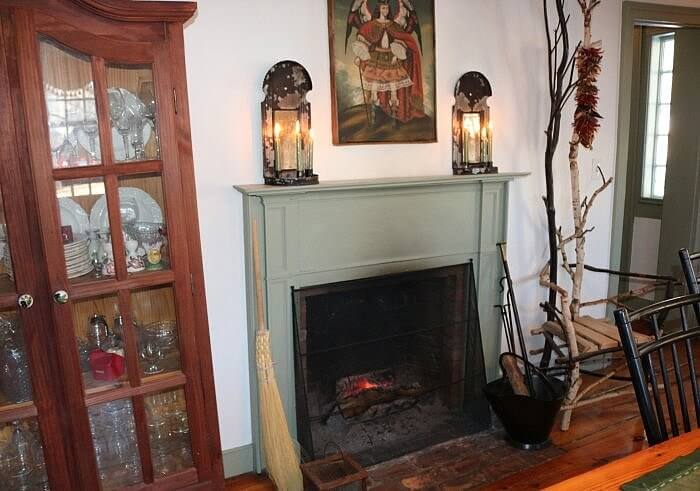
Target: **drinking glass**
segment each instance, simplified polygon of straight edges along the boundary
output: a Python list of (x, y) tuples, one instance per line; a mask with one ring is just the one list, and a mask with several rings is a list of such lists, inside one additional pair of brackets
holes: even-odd
[(145, 361), (149, 363), (149, 367), (144, 370), (146, 374), (151, 375), (159, 373), (163, 371), (163, 368), (158, 365), (158, 361), (162, 358), (162, 351), (158, 342), (154, 339), (147, 339), (141, 351), (141, 356)]

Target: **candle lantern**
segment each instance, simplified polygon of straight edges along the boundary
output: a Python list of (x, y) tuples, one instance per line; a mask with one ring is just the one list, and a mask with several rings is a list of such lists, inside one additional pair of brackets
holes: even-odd
[(491, 85), (483, 74), (473, 71), (464, 74), (457, 83), (455, 89), (455, 103), (453, 110), (452, 132), (453, 136), (452, 152), (453, 156), (453, 175), (489, 173), (497, 173), (498, 169), (493, 164), (492, 152), (493, 134), (493, 128), (490, 118), (490, 112), (487, 99), (492, 95)]
[(263, 172), (265, 184), (276, 185), (298, 185), (315, 184), (319, 183), (318, 176), (313, 171), (313, 133), (311, 122), (310, 104), (306, 99), (307, 92), (312, 89), (311, 77), (303, 66), (293, 61), (283, 61), (274, 65), (266, 74), (263, 84), (264, 99), (262, 106)]

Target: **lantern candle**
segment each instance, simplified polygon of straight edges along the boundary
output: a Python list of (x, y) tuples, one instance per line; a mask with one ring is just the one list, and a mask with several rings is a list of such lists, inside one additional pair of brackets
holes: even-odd
[(279, 123), (275, 123), (274, 128), (274, 169), (276, 174), (279, 173), (281, 164), (280, 146), (281, 126)]
[(463, 164), (468, 162), (468, 154), (469, 134), (469, 130), (467, 124), (467, 120), (464, 118), (462, 126), (462, 155), (461, 155)]
[(309, 176), (313, 174), (313, 158), (314, 136), (314, 130), (309, 128), (308, 137), (308, 161), (307, 159), (308, 164), (306, 170)]
[(480, 162), (489, 162), (488, 153), (488, 136), (486, 127), (482, 127), (481, 130), (480, 154)]
[(301, 133), (301, 129), (300, 122), (298, 119), (295, 124), (295, 135), (296, 151), (297, 171), (297, 175), (302, 175), (303, 171), (304, 165), (302, 161), (302, 152)]
[(489, 121), (488, 126), (488, 161), (493, 163), (493, 125), (491, 121)]

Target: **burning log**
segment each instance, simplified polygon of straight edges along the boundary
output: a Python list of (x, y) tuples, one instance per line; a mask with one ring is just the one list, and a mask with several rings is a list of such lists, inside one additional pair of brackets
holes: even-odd
[(343, 417), (347, 419), (359, 416), (378, 405), (383, 405), (382, 414), (390, 413), (390, 404), (397, 403), (402, 407), (412, 406), (406, 400), (414, 400), (426, 391), (418, 381), (408, 385), (397, 385), (392, 369), (371, 372), (364, 374), (343, 377), (336, 382), (336, 403)]

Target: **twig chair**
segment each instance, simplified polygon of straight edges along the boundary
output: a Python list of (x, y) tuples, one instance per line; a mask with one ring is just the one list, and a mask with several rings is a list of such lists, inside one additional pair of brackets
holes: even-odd
[[(678, 436), (682, 428), (685, 433), (691, 431), (693, 426), (700, 428), (700, 399), (692, 340), (700, 337), (700, 327), (695, 323), (689, 324), (686, 307), (700, 305), (700, 294), (696, 293), (659, 302), (631, 313), (624, 309), (620, 309), (615, 312), (615, 318), (647, 437), (650, 444), (654, 445), (669, 438), (668, 420), (671, 435)], [(642, 346), (638, 346), (634, 339), (631, 323), (640, 319), (650, 321), (654, 329), (655, 340)], [(662, 335), (658, 319), (676, 310), (680, 313), (681, 331)], [(689, 394), (684, 383), (682, 360), (684, 354), (687, 365), (691, 390)], [(669, 371), (675, 376), (675, 391)], [(695, 411), (695, 417), (691, 418), (691, 410)], [(670, 367), (668, 358), (670, 350)]]
[[(542, 367), (548, 367), (552, 349), (558, 356), (552, 369), (561, 368), (567, 369), (571, 378), (571, 385), (565, 402), (562, 407), (561, 430), (566, 432), (569, 428), (573, 410), (605, 400), (628, 394), (633, 392), (629, 379), (618, 374), (624, 367), (624, 362), (609, 368), (603, 374), (588, 372), (582, 369), (581, 364), (596, 357), (618, 353), (623, 349), (616, 325), (605, 319), (597, 319), (583, 315), (565, 320), (562, 310), (545, 302), (541, 307), (556, 320), (546, 322), (541, 326), (531, 330), (531, 335), (542, 334), (545, 339), (544, 349), (532, 350), (530, 354), (542, 353), (543, 357)], [(587, 271), (612, 275), (624, 278), (645, 281), (646, 286), (604, 299), (581, 303), (581, 308), (609, 304), (618, 307), (626, 307), (625, 302), (633, 298), (639, 298), (663, 287), (666, 299), (672, 297), (677, 281), (675, 277), (624, 272), (584, 265)], [(641, 333), (635, 332), (632, 337), (639, 345), (652, 341), (654, 337)], [(629, 382), (623, 386), (600, 390), (602, 385), (611, 380), (623, 380)], [(582, 372), (600, 377), (591, 383), (583, 384)], [(568, 303), (568, 292), (559, 288), (561, 303)], [(546, 281), (541, 280), (541, 285), (551, 287)], [(561, 340), (564, 344), (558, 344), (557, 339)]]

